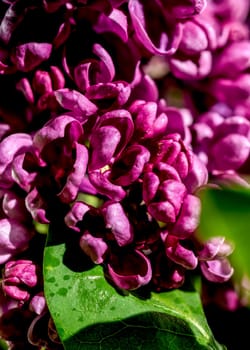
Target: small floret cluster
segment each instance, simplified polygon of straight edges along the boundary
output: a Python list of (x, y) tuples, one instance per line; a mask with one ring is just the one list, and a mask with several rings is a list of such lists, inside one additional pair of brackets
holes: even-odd
[[(11, 349), (26, 343), (25, 338), (35, 348), (61, 349), (43, 294), (42, 261), (45, 237), (38, 228), (58, 221), (77, 244), (84, 259), (103, 266), (104, 277), (117, 289), (134, 290), (145, 286), (157, 292), (181, 287), (190, 271), (200, 273), (205, 285), (220, 290), (219, 285), (223, 285), (223, 293), (219, 293), (216, 301), (231, 310), (240, 306), (240, 300), (231, 284), (233, 269), (228, 259), (234, 247), (216, 232), (211, 240), (202, 243), (197, 235), (201, 205), (198, 193), (208, 186), (226, 186), (233, 183), (250, 186), (242, 176), (250, 172), (250, 53), (249, 1), (181, 0), (96, 0), (1, 0), (0, 5), (0, 242), (0, 260), (2, 275), (0, 294), (0, 336), (8, 341)], [(25, 319), (23, 331), (12, 326), (1, 327), (17, 315)], [(39, 322), (47, 324), (49, 330), (43, 338), (35, 333)]]

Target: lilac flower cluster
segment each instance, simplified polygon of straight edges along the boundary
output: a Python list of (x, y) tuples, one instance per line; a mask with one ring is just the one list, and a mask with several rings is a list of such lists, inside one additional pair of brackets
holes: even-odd
[[(0, 4), (0, 200), (0, 262), (2, 269), (2, 286), (0, 294), (0, 319), (12, 318), (14, 311), (26, 313), (29, 322), (25, 330), (28, 334), (29, 343), (36, 347), (46, 344), (48, 349), (61, 348), (55, 338), (38, 339), (35, 332), (37, 322), (45, 318), (49, 328), (53, 328), (44, 297), (41, 270), (41, 260), (31, 254), (32, 249), (43, 250), (44, 242), (36, 244), (41, 238), (36, 224), (50, 224), (59, 218), (87, 257), (95, 264), (102, 264), (106, 279), (118, 289), (134, 290), (146, 285), (156, 291), (182, 287), (187, 271), (199, 271), (205, 281), (214, 285), (221, 283), (225, 286), (232, 277), (233, 269), (228, 260), (233, 248), (217, 231), (209, 242), (200, 242), (196, 235), (201, 207), (199, 193), (204, 187), (226, 185), (234, 182), (249, 186), (242, 176), (250, 172), (249, 53), (250, 48), (248, 16), (249, 0), (232, 1), (194, 0), (166, 1), (127, 0), (78, 1), (57, 0), (2, 0)], [(13, 337), (8, 329), (3, 328), (0, 333), (14, 349), (15, 342), (23, 342), (23, 334)], [(237, 300), (231, 308), (240, 303), (234, 290), (233, 295)], [(91, 196), (92, 201), (86, 201), (86, 195)]]

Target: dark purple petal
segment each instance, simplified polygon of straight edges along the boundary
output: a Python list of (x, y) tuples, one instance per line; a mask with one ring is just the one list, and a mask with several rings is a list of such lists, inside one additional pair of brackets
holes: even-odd
[(168, 235), (165, 243), (166, 245), (165, 251), (167, 256), (173, 261), (177, 264), (181, 265), (182, 266), (186, 269), (194, 269), (197, 267), (198, 261), (197, 257), (195, 255), (192, 250), (186, 248), (182, 245), (181, 244), (178, 238)]
[(52, 87), (52, 83), (51, 78), (48, 72), (40, 70), (37, 70), (35, 73), (34, 78), (33, 76), (32, 86), (34, 90), (35, 91), (39, 94), (42, 95), (53, 91)]
[[(100, 103), (100, 107), (105, 106), (103, 109), (108, 110), (112, 108), (119, 108), (123, 106), (128, 100), (130, 96), (131, 90), (130, 85), (124, 81), (117, 81), (115, 82), (105, 83), (101, 83), (88, 87), (86, 93), (86, 97), (92, 101), (94, 101), (98, 106), (98, 100)], [(106, 105), (102, 103), (106, 101)]]
[(148, 284), (151, 279), (152, 275), (152, 271), (150, 262), (144, 254), (139, 251), (135, 250), (136, 251), (123, 251), (118, 255), (112, 255), (110, 262), (107, 265), (108, 273), (108, 277), (118, 288), (128, 290), (134, 290), (146, 284)]
[(150, 153), (144, 146), (138, 145), (131, 145), (122, 153), (122, 157), (118, 158), (116, 163), (113, 164), (111, 177), (112, 177), (114, 183), (118, 185), (124, 186), (128, 186), (139, 178), (143, 171), (145, 164), (149, 161), (150, 157)]
[(74, 72), (74, 78), (77, 85), (80, 91), (84, 92), (88, 89), (90, 85), (94, 84), (105, 83), (112, 81), (115, 75), (115, 68), (111, 57), (104, 47), (98, 44), (93, 44), (93, 53), (98, 56), (99, 60), (92, 59), (81, 63), (75, 67)]
[(33, 93), (32, 88), (28, 79), (26, 78), (21, 78), (16, 85), (17, 90), (21, 91), (23, 94), (26, 100), (31, 104), (33, 104), (35, 100), (34, 94)]
[(38, 191), (35, 187), (26, 197), (25, 201), (27, 209), (30, 213), (35, 221), (46, 224), (50, 222), (49, 221), (46, 217), (46, 207), (47, 203), (43, 200)]
[(49, 43), (29, 42), (31, 43), (27, 43), (17, 46), (14, 53), (12, 55), (12, 62), (16, 65), (17, 69), (24, 72), (28, 72), (32, 70), (50, 57), (52, 50), (52, 45)]
[(155, 137), (161, 135), (163, 135), (166, 131), (168, 120), (166, 113), (159, 113), (157, 103), (153, 102), (145, 102), (141, 100), (136, 100), (130, 108), (131, 113), (135, 116), (135, 131), (140, 137), (147, 138)]

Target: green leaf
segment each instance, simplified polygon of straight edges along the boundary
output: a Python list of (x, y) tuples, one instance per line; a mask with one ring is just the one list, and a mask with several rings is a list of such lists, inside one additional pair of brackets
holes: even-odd
[(0, 350), (8, 350), (9, 346), (8, 345), (4, 340), (0, 338)]
[(207, 324), (202, 308), (198, 293), (192, 290), (178, 290), (161, 293), (150, 293), (145, 296), (129, 293), (119, 294), (106, 280), (103, 275), (103, 271), (101, 266), (83, 270), (80, 266), (68, 267), (67, 244), (54, 242), (52, 233), (50, 229), (49, 238), (44, 257), (44, 271), (45, 293), (49, 309), (55, 323), (57, 330), (66, 350), (123, 350), (132, 350), (141, 349), (145, 350), (160, 349), (178, 350), (182, 349), (189, 350), (224, 349), (215, 340)]
[(243, 274), (248, 274), (250, 277), (250, 256), (249, 252), (250, 242), (250, 190), (247, 188), (240, 188), (220, 189), (208, 188), (201, 192), (202, 209), (199, 228), (199, 234), (202, 239), (207, 239), (214, 236), (224, 236), (234, 244), (234, 251), (231, 257), (232, 263), (236, 270), (236, 273), (239, 277)]

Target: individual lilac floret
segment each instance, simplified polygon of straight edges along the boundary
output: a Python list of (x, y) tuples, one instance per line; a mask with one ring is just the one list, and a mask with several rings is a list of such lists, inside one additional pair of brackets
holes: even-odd
[(137, 250), (131, 251), (122, 250), (117, 254), (112, 255), (107, 265), (108, 277), (118, 288), (128, 290), (133, 290), (137, 289), (142, 286), (148, 284), (152, 277), (152, 271), (150, 262), (148, 258), (141, 252)]
[(63, 89), (65, 85), (65, 79), (63, 74), (61, 70), (56, 66), (50, 66), (49, 71), (39, 70), (39, 69), (35, 71), (32, 81), (31, 81), (26, 77), (21, 78), (17, 83), (16, 87), (23, 95), (29, 105), (31, 115), (50, 109), (53, 112), (58, 110), (60, 107), (57, 102), (53, 92), (57, 90)]
[(246, 118), (239, 116), (231, 116), (226, 118), (215, 112), (207, 112), (199, 117), (197, 121), (192, 128), (194, 132), (194, 150), (209, 169), (209, 171), (224, 171), (231, 170), (236, 171), (245, 163), (249, 156), (250, 148), (250, 123)]
[(4, 263), (14, 256), (23, 251), (27, 249), (30, 241), (34, 234), (33, 230), (28, 226), (14, 219), (2, 218), (0, 221), (0, 264)]
[(86, 231), (85, 231), (83, 235), (81, 236), (80, 241), (79, 243), (81, 248), (87, 256), (89, 256), (93, 263), (97, 264), (101, 264), (104, 262), (105, 256), (108, 250), (108, 246), (106, 242), (104, 241), (102, 237), (95, 237)]
[(145, 2), (138, 0), (130, 0), (128, 3), (129, 12), (135, 33), (135, 38), (142, 47), (152, 54), (169, 55), (173, 54), (177, 49), (181, 39), (182, 31), (181, 23), (180, 23), (174, 19), (166, 19), (161, 5), (156, 2)]
[(10, 261), (6, 263), (3, 274), (3, 278), (2, 287), (5, 294), (12, 298), (23, 302), (27, 301), (30, 297), (29, 288), (33, 288), (37, 285), (38, 281), (37, 270), (37, 266), (30, 260), (18, 260), (14, 261)]
[(123, 208), (120, 203), (107, 203), (102, 209), (102, 211), (104, 215), (105, 224), (107, 229), (109, 229), (113, 235), (116, 242), (117, 242), (118, 246), (122, 247), (129, 244), (133, 241), (134, 237), (133, 227), (129, 221), (126, 214), (125, 213)]
[(2, 201), (2, 206), (1, 208), (5, 216), (9, 219), (15, 220), (21, 223), (26, 224), (24, 223), (29, 224), (31, 220), (31, 217), (25, 206), (25, 198), (19, 194), (18, 194), (12, 189), (13, 190), (3, 191), (0, 190), (0, 198)]
[[(80, 184), (85, 174), (88, 161), (88, 152), (85, 146), (81, 144), (81, 140), (83, 133), (80, 123), (71, 117), (65, 116), (60, 116), (49, 122), (40, 130), (35, 134), (33, 143), (34, 147), (38, 149), (39, 153), (39, 159), (41, 159), (43, 164), (41, 168), (37, 167), (37, 179), (39, 179), (39, 185), (37, 189), (35, 180), (34, 182), (35, 186), (26, 199), (26, 204), (33, 217), (37, 219), (44, 217), (44, 215), (41, 216), (37, 211), (41, 210), (45, 210), (44, 205), (48, 205), (49, 198), (44, 198), (45, 193), (41, 194), (41, 190), (43, 186), (50, 187), (52, 192), (49, 196), (53, 199), (53, 195), (58, 197), (62, 202), (67, 203), (71, 202), (76, 198)], [(43, 168), (45, 173), (53, 175), (53, 181), (48, 182), (46, 175), (44, 178), (40, 177), (40, 172)], [(36, 164), (36, 160), (27, 158), (27, 166)]]
[(34, 312), (38, 315), (40, 315), (47, 311), (47, 307), (46, 300), (44, 294), (44, 292), (40, 292), (36, 294), (35, 294), (30, 301), (29, 305), (29, 309)]
[[(32, 139), (30, 135), (23, 133), (19, 133), (17, 134), (12, 134), (3, 139), (0, 145), (0, 173), (1, 187), (9, 188), (14, 184), (14, 180), (12, 176), (12, 164), (20, 155), (25, 153), (32, 148)], [(27, 182), (29, 182), (30, 175), (26, 179)]]
[(198, 256), (200, 263), (200, 267), (203, 274), (206, 279), (212, 282), (216, 282), (220, 283), (228, 281), (232, 277), (234, 270), (230, 264), (229, 259), (228, 261), (227, 256), (231, 254), (233, 250), (232, 245), (225, 241), (225, 238), (221, 237), (214, 237), (205, 243), (203, 248), (198, 252)]
[(195, 254), (192, 250), (185, 247), (182, 243), (177, 236), (172, 235), (168, 235), (165, 240), (164, 245), (165, 243), (165, 248), (166, 256), (174, 262), (179, 265), (185, 268), (185, 269), (192, 270), (196, 268), (198, 264), (198, 259)]
[(202, 16), (198, 21), (194, 20), (189, 20), (183, 24), (183, 34), (178, 49), (174, 55), (169, 57), (168, 61), (171, 71), (177, 78), (187, 80), (198, 80), (207, 76), (210, 72), (212, 68), (212, 53), (211, 51), (214, 45), (215, 29), (204, 20), (202, 22)]

